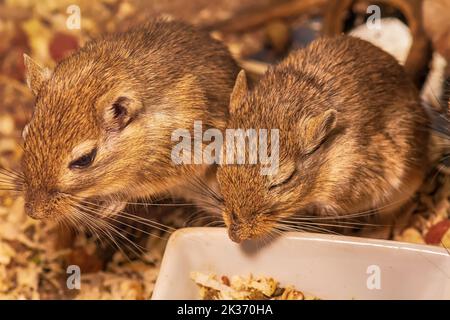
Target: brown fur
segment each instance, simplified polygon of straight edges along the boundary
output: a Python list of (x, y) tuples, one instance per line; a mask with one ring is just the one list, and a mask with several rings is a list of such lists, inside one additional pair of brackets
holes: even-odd
[[(231, 114), (227, 128), (280, 129), (280, 178), (260, 175), (258, 166), (223, 165), (219, 168), (217, 176), (224, 199), (225, 207), (223, 214), (232, 239), (238, 242), (247, 239), (267, 235), (285, 219), (293, 215), (343, 215), (379, 208), (387, 210), (402, 204), (412, 196), (420, 184), (426, 172), (429, 137), (427, 116), (420, 104), (418, 93), (400, 65), (388, 54), (365, 41), (345, 36), (315, 40), (308, 48), (293, 53), (277, 66), (269, 70), (254, 90), (248, 92), (239, 75), (232, 97)], [(290, 176), (295, 168), (295, 172), (287, 182), (271, 188), (273, 181), (282, 182)]]
[(438, 152), (435, 153), (440, 157), (439, 162), (438, 168), (443, 172), (448, 175), (450, 175), (450, 99), (447, 104), (447, 107), (443, 116), (441, 113), (440, 118), (441, 120), (439, 126), (443, 126), (437, 129), (438, 133), (434, 135), (436, 148), (434, 149)]
[[(125, 33), (115, 34), (88, 43), (85, 47), (61, 62), (51, 74), (43, 70), (27, 57), (28, 82), (36, 97), (36, 108), (32, 119), (25, 131), (23, 170), (26, 179), (25, 188), (27, 213), (36, 218), (51, 218), (70, 213), (75, 198), (112, 204), (139, 198), (151, 197), (186, 182), (187, 172), (195, 169), (174, 165), (170, 158), (172, 146), (171, 132), (179, 128), (192, 128), (194, 120), (202, 120), (205, 127), (223, 128), (228, 114), (228, 101), (238, 69), (225, 47), (205, 33), (179, 22), (167, 22), (159, 20)], [(91, 167), (84, 169), (69, 169), (69, 162), (89, 151), (95, 146), (99, 150)], [(117, 118), (111, 106), (124, 96), (126, 114)]]

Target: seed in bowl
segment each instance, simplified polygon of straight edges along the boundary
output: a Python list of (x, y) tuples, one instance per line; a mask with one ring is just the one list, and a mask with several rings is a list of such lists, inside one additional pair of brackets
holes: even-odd
[(192, 272), (191, 277), (195, 283), (199, 286), (199, 292), (201, 300), (312, 300), (319, 299), (314, 296), (305, 294), (291, 286), (281, 287), (279, 282), (270, 277), (255, 277), (251, 275), (247, 277), (233, 275), (231, 279), (226, 276), (219, 277), (214, 274), (208, 274), (197, 272)]

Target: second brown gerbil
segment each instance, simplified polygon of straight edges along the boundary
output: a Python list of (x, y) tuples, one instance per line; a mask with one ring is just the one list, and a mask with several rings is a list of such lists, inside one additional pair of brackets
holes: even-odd
[[(279, 168), (277, 173), (270, 175), (261, 175), (260, 165), (220, 165), (217, 176), (223, 198), (223, 217), (233, 241), (239, 242), (285, 231), (295, 224), (301, 229), (302, 222), (313, 221), (327, 223), (325, 218), (344, 217), (356, 217), (375, 210), (380, 214), (394, 213), (411, 198), (421, 184), (427, 172), (429, 140), (429, 120), (420, 102), (418, 91), (403, 69), (393, 57), (368, 42), (347, 36), (318, 39), (304, 49), (294, 52), (284, 61), (269, 70), (254, 89), (248, 90), (245, 73), (240, 71), (230, 102), (230, 117), (227, 127), (246, 129), (279, 129)], [(304, 224), (304, 230), (318, 231), (312, 224)]]

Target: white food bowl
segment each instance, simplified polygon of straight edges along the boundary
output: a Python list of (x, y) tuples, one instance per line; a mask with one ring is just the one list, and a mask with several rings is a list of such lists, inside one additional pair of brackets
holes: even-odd
[(155, 287), (152, 299), (199, 299), (198, 288), (190, 277), (192, 271), (231, 276), (240, 275), (271, 276), (284, 285), (293, 285), (299, 290), (312, 294), (322, 299), (450, 299), (450, 256), (445, 249), (436, 247), (370, 239), (306, 233), (288, 233), (256, 251), (252, 242), (243, 246), (230, 241), (224, 228), (187, 228), (175, 232), (170, 238)]

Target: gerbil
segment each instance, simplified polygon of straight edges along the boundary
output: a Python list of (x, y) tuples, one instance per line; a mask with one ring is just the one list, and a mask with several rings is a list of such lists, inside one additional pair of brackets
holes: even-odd
[(192, 128), (194, 120), (201, 120), (206, 127), (224, 128), (228, 114), (228, 101), (239, 69), (224, 45), (210, 38), (208, 34), (181, 23), (156, 20), (142, 27), (123, 33), (115, 34), (90, 42), (80, 50), (59, 63), (53, 71), (49, 71), (26, 57), (27, 81), (36, 98), (35, 109), (31, 121), (24, 131), (24, 150), (22, 164), (27, 214), (35, 218), (58, 218), (76, 211), (84, 204), (93, 203), (110, 213), (119, 212), (128, 200), (152, 197), (187, 182), (189, 175), (203, 169), (199, 167), (175, 166), (171, 160), (171, 133), (178, 128)]
[(223, 217), (232, 240), (238, 242), (248, 239), (262, 237), (287, 229), (287, 221), (301, 226), (301, 221), (311, 218), (321, 222), (320, 218), (354, 215), (371, 210), (392, 211), (406, 202), (420, 185), (426, 173), (429, 135), (427, 115), (421, 106), (417, 90), (402, 68), (393, 57), (368, 42), (347, 36), (317, 39), (305, 49), (292, 53), (287, 59), (268, 71), (253, 90), (248, 91), (244, 70), (239, 74), (230, 101), (230, 117), (227, 128), (279, 129), (279, 172), (272, 175), (260, 175), (260, 165), (221, 165), (216, 173), (224, 202)]

